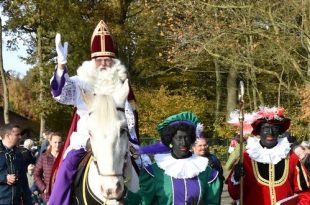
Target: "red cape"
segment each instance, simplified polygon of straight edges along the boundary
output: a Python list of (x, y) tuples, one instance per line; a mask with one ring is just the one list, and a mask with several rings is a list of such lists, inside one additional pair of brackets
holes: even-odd
[(77, 123), (80, 117), (79, 116), (76, 112), (76, 108), (74, 108), (74, 111), (73, 116), (71, 120), (70, 127), (69, 131), (68, 131), (65, 143), (63, 147), (60, 151), (58, 155), (53, 164), (53, 166), (50, 180), (49, 187), (49, 192), (51, 192), (52, 188), (52, 187), (54, 183), (58, 168), (59, 168), (62, 162), (64, 152), (70, 144), (70, 138), (71, 134), (77, 130)]

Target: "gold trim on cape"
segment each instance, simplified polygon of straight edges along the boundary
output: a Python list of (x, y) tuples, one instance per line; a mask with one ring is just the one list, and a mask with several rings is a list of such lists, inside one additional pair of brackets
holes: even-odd
[(273, 164), (269, 164), (269, 180), (264, 179), (260, 174), (258, 168), (258, 164), (256, 161), (252, 160), (251, 160), (254, 176), (259, 183), (265, 186), (269, 187), (270, 196), (271, 204), (274, 205), (276, 204), (276, 194), (275, 187), (282, 186), (286, 181), (288, 177), (289, 171), (289, 158), (286, 158), (285, 160), (284, 171), (282, 177), (278, 180), (276, 182), (275, 177), (275, 165)]

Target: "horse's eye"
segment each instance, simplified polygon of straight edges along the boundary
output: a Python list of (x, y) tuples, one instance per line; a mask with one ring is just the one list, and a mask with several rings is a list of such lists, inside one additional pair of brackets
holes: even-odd
[(120, 134), (123, 135), (128, 132), (128, 129), (127, 128), (123, 128), (120, 130)]

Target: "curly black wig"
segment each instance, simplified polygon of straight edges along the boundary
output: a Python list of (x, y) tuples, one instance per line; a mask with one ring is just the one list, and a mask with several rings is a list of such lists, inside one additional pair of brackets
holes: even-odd
[(181, 131), (183, 131), (190, 135), (191, 141), (191, 143), (194, 143), (196, 139), (195, 128), (194, 126), (183, 123), (178, 123), (180, 124), (173, 125), (169, 125), (164, 128), (161, 133), (161, 139), (162, 143), (168, 147), (169, 147), (169, 143), (170, 145), (172, 141), (173, 136), (174, 137), (178, 130)]

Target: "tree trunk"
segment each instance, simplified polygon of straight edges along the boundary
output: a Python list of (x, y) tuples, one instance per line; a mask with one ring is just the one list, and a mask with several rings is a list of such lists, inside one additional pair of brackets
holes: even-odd
[[(221, 87), (222, 83), (221, 82), (221, 75), (220, 71), (219, 62), (217, 58), (213, 58), (214, 65), (215, 69), (216, 79), (216, 100), (215, 115), (215, 119), (214, 124), (217, 124), (219, 121), (219, 117), (221, 102), (221, 95), (222, 97)], [(215, 15), (214, 13), (216, 25), (218, 25), (218, 20), (217, 15), (218, 17), (217, 10), (216, 8), (215, 11)]]
[[(255, 74), (254, 62), (253, 57), (254, 59), (254, 55), (253, 35), (250, 34), (250, 35), (245, 36), (246, 40), (247, 50), (247, 57), (249, 65), (251, 65), (251, 67), (247, 69), (246, 73), (247, 77), (247, 82), (248, 80), (247, 87), (247, 94), (249, 98), (250, 111), (251, 110), (256, 110), (258, 106), (257, 103), (257, 93), (259, 93), (258, 88), (257, 90), (256, 72)], [(245, 17), (244, 18), (243, 20), (245, 25), (250, 30), (251, 30), (252, 24), (251, 20), (250, 20)], [(251, 16), (251, 8), (249, 8), (248, 11), (248, 16)], [(251, 92), (252, 90), (252, 95), (251, 97)]]
[(246, 93), (248, 97), (249, 102), (246, 104), (249, 106), (249, 110), (253, 111), (251, 110), (253, 110), (252, 100), (251, 91), (250, 93), (251, 81), (250, 72), (248, 68), (247, 67), (246, 76), (246, 85), (245, 90), (246, 88)]
[(9, 124), (9, 93), (7, 84), (6, 79), (5, 73), (3, 65), (2, 45), (2, 20), (0, 16), (0, 19), (0, 55), (0, 70), (1, 78), (3, 89), (3, 106), (4, 122), (5, 124)]
[[(44, 72), (42, 62), (42, 27), (40, 26), (38, 27), (37, 36), (37, 60), (39, 69), (40, 85), (39, 101), (42, 106), (43, 100), (44, 84), (43, 78)], [(45, 123), (46, 123), (44, 111), (42, 110), (41, 109), (40, 118), (40, 137), (42, 137), (42, 134), (45, 129)]]
[[(252, 93), (252, 102), (250, 99), (250, 103), (254, 103), (250, 105), (251, 109), (256, 110), (258, 106), (257, 103), (257, 93), (259, 94), (257, 87), (256, 75), (255, 70), (252, 66), (247, 72), (247, 75), (250, 82), (251, 80), (251, 84), (252, 85), (247, 87), (250, 88), (251, 86)], [(253, 37), (254, 36), (250, 35), (246, 37), (248, 55), (247, 57), (249, 60), (249, 64), (253, 66), (254, 65), (253, 58)], [(250, 91), (248, 91), (249, 97), (251, 100)]]
[(279, 81), (280, 80), (278, 87), (278, 98), (277, 103), (279, 108), (281, 105), (281, 85), (283, 80), (282, 79), (284, 71), (284, 69), (283, 65), (281, 66), (283, 67), (280, 77)]
[(217, 123), (219, 119), (221, 97), (222, 93), (221, 95), (221, 77), (220, 70), (219, 66), (218, 61), (217, 59), (214, 59), (214, 64), (216, 76), (216, 101), (215, 118), (215, 123)]
[(255, 69), (251, 68), (251, 74), (252, 86), (253, 102), (253, 108), (255, 111), (258, 107), (258, 100), (261, 106), (262, 105), (264, 104), (264, 101), (261, 91), (259, 91), (257, 87), (257, 83)]
[(238, 73), (235, 67), (230, 67), (227, 79), (227, 107), (226, 105), (227, 111), (226, 120), (230, 119), (229, 118), (229, 114), (235, 109), (236, 109), (237, 105), (237, 73)]
[[(302, 29), (303, 29), (305, 33), (309, 34), (310, 29), (309, 28), (310, 24), (310, 20), (309, 5), (310, 5), (309, 0), (303, 0), (302, 3)], [(307, 51), (307, 80), (305, 83), (305, 87), (308, 91), (310, 88), (310, 81), (309, 83), (310, 75), (310, 40), (308, 36), (306, 35), (302, 35), (303, 39), (302, 40), (304, 43), (304, 47)], [(308, 134), (310, 131), (310, 120), (308, 123)], [(310, 142), (310, 136), (309, 134), (308, 139)]]

